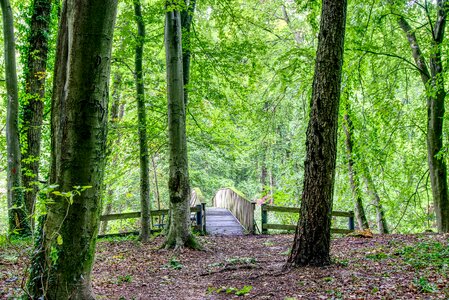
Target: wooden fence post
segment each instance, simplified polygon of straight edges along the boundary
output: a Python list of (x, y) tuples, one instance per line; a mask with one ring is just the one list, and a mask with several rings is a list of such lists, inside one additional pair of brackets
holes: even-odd
[(253, 211), (253, 223), (252, 221), (253, 227), (251, 229), (251, 234), (256, 234), (256, 221), (254, 217), (254, 213), (256, 212), (256, 202), (252, 201), (251, 202), (251, 208)]
[(355, 229), (354, 220), (354, 212), (352, 211), (350, 211), (351, 215), (349, 218), (348, 223), (349, 230), (353, 230)]
[(196, 226), (197, 230), (201, 230), (202, 228), (202, 219), (203, 221), (202, 212), (202, 206), (203, 205), (200, 204), (196, 205), (197, 210), (198, 209), (196, 213)]
[(201, 202), (201, 207), (203, 214), (202, 226), (201, 230), (203, 234), (206, 234), (206, 204), (204, 201), (202, 204)]
[(264, 202), (261, 206), (262, 222), (262, 234), (267, 234), (268, 232), (268, 231), (265, 227), (264, 229), (264, 225), (268, 223), (268, 213), (266, 209), (265, 210), (266, 205)]

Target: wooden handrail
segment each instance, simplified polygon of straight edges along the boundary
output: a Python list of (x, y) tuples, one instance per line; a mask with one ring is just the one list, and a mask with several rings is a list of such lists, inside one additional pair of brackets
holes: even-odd
[(254, 234), (255, 229), (254, 222), (254, 216), (255, 202), (250, 201), (245, 198), (243, 194), (232, 188), (223, 188), (218, 190), (213, 199), (214, 207), (225, 208), (229, 210), (233, 214), (248, 233)]

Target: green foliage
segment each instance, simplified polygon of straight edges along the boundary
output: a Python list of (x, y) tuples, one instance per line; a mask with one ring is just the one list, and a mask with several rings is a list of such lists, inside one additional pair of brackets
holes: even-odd
[(127, 241), (131, 241), (136, 242), (138, 241), (138, 236), (134, 235), (126, 235), (122, 236), (107, 236), (99, 238), (99, 242), (103, 242), (120, 243)]
[(432, 283), (428, 281), (428, 279), (424, 277), (419, 277), (421, 278), (415, 278), (413, 282), (414, 284), (421, 292), (426, 293), (433, 293), (438, 292), (438, 289), (435, 284)]
[(211, 294), (215, 293), (218, 294), (222, 293), (229, 294), (233, 294), (237, 296), (244, 296), (250, 293), (253, 288), (253, 287), (249, 285), (246, 285), (240, 289), (233, 287), (222, 287), (218, 288), (212, 287), (208, 287), (207, 292), (207, 294)]
[[(299, 206), (302, 190), (305, 143), (321, 1), (233, 1), (199, 1), (195, 12), (189, 48), (192, 54), (189, 99), (186, 112), (191, 186), (202, 190), (205, 201), (209, 201), (220, 187), (232, 186), (253, 200), (269, 195), (275, 205)], [(424, 45), (423, 54), (428, 58), (432, 50), (426, 13), (418, 4), (405, 1), (379, 5), (373, 2), (349, 1), (342, 92), (342, 103), (350, 102), (352, 110), (355, 168), (363, 184), (363, 173), (371, 176), (394, 232), (415, 233), (434, 226), (430, 187), (427, 177), (426, 138), (426, 92), (421, 84), (419, 74), (407, 61), (412, 61), (407, 38), (397, 27), (397, 15), (405, 14), (412, 24), (425, 24), (414, 31)], [(140, 210), (137, 121), (134, 79), (135, 24), (132, 0), (119, 2), (112, 59), (110, 112), (116, 98), (123, 114), (110, 122), (104, 196), (103, 203), (112, 205), (112, 213), (136, 211)], [(146, 84), (148, 145), (154, 164), (151, 168), (151, 208), (168, 208), (168, 192), (167, 117), (165, 77), (165, 58), (163, 48), (164, 14), (166, 9), (162, 0), (142, 1), (143, 21), (148, 29), (144, 52), (144, 80)], [(344, 150), (344, 134), (340, 131), (333, 210), (350, 210), (353, 205)], [(32, 7), (31, 1), (15, 1), (11, 2), (15, 13), (18, 48), (21, 58), (19, 70), (23, 81), (26, 70), (27, 39), (30, 33), (28, 21)], [(50, 115), (47, 109), (44, 120), (42, 153), (39, 159), (41, 163), (41, 180), (46, 181), (50, 163)], [(51, 90), (58, 8), (54, 4), (51, 18), (49, 70), (46, 91)], [(71, 202), (76, 193), (44, 190), (36, 206), (37, 216), (44, 214), (51, 201), (50, 193), (61, 196)], [(136, 220), (109, 222), (109, 232), (133, 230), (140, 225)], [(0, 132), (0, 170), (6, 167), (6, 142), (4, 130)], [(0, 192), (0, 235), (6, 227), (6, 200)], [(297, 216), (275, 213), (269, 216), (284, 224), (296, 224)], [(374, 206), (366, 205), (368, 219), (371, 225), (376, 222)], [(362, 183), (359, 191), (367, 205), (370, 198), (368, 191)], [(0, 107), (0, 124), (7, 120), (4, 102)], [(442, 45), (443, 61), (447, 61), (448, 43), (446, 38)], [(428, 2), (428, 13), (433, 18), (436, 12), (435, 3)], [(30, 99), (22, 89), (21, 97), (22, 105)], [(0, 174), (0, 191), (5, 188), (5, 178)], [(50, 107), (50, 91), (44, 100), (46, 107)], [(4, 85), (0, 85), (0, 94), (5, 92)], [(445, 136), (443, 142), (446, 149), (448, 140)], [(176, 1), (175, 5), (183, 5), (183, 1)], [(446, 150), (438, 155), (446, 157)], [(443, 131), (447, 132), (449, 128), (446, 124)]]
[(435, 268), (444, 274), (449, 268), (449, 248), (447, 245), (437, 242), (421, 242), (411, 246), (406, 246), (397, 253), (405, 262), (413, 267), (418, 270), (422, 268), (429, 267)]
[(128, 275), (119, 275), (117, 278), (117, 284), (131, 283), (133, 279), (132, 275), (126, 274)]
[(385, 259), (389, 257), (387, 253), (376, 251), (376, 252), (368, 254), (365, 256), (367, 259), (376, 260), (380, 260)]
[(238, 289), (235, 293), (235, 295), (239, 296), (243, 296), (249, 294), (251, 291), (253, 287), (249, 285), (245, 285), (244, 287), (239, 290)]
[(169, 261), (167, 265), (170, 268), (174, 270), (179, 270), (183, 268), (183, 263), (182, 265), (176, 257), (172, 257)]

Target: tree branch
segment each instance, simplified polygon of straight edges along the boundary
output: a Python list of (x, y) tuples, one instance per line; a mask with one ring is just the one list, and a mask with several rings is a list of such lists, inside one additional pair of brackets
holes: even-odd
[(447, 11), (449, 6), (447, 0), (438, 0), (437, 3), (437, 9), (438, 9), (436, 22), (435, 23), (432, 34), (433, 34), (434, 41), (438, 44), (442, 43), (446, 21)]
[(398, 23), (400, 27), (406, 34), (410, 47), (412, 51), (412, 55), (415, 61), (416, 65), (420, 72), (423, 83), (426, 85), (430, 78), (430, 74), (426, 63), (421, 51), (418, 41), (414, 32), (409, 24), (402, 15), (398, 19)]
[(410, 65), (421, 73), (424, 72), (428, 72), (427, 70), (423, 70), (418, 66), (409, 60), (401, 56), (395, 54), (384, 52), (378, 52), (365, 49), (361, 49), (357, 48), (354, 49), (350, 48), (345, 50), (352, 51), (358, 51), (363, 52), (366, 54), (370, 54), (384, 56), (396, 58), (401, 60), (405, 62)]

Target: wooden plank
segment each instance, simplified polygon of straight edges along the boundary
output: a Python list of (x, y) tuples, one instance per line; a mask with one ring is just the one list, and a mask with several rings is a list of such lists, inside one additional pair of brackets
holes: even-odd
[(299, 213), (300, 211), (300, 209), (296, 207), (288, 207), (278, 206), (268, 205), (264, 205), (263, 208), (264, 210), (269, 211), (281, 212), (294, 213)]
[(104, 215), (100, 217), (100, 220), (103, 221), (117, 220), (122, 219), (139, 218), (141, 214), (140, 212), (129, 212), (131, 213), (126, 213), (114, 214)]
[[(262, 227), (264, 229), (286, 230), (291, 231), (295, 231), (296, 229), (296, 225), (292, 225), (272, 224), (263, 224)], [(331, 233), (336, 234), (347, 234), (353, 232), (353, 230), (345, 229), (331, 228)]]
[(213, 235), (244, 235), (244, 229), (238, 221), (235, 216), (232, 215), (230, 211), (224, 208), (207, 208), (206, 213), (207, 216), (206, 221), (206, 233)]
[[(98, 235), (97, 238), (114, 237), (122, 237), (130, 235), (138, 235), (141, 233), (138, 231), (128, 231), (130, 232), (126, 232), (114, 233)], [(160, 232), (163, 230), (159, 229), (151, 229), (151, 231), (149, 232), (154, 233)]]
[[(264, 205), (263, 208), (264, 211), (284, 212), (289, 213), (299, 213), (300, 209), (296, 207), (288, 207), (278, 206), (268, 205)], [(348, 212), (344, 211), (333, 211), (331, 216), (338, 217), (351, 217), (355, 215), (352, 211)]]
[(274, 224), (262, 224), (262, 229), (269, 229), (284, 230), (288, 230), (292, 231), (296, 230), (296, 225), (292, 225)]
[[(109, 221), (114, 220), (125, 219), (140, 218), (141, 214), (140, 212), (131, 212), (127, 213), (121, 213), (115, 214), (103, 215), (100, 217), (100, 221)], [(161, 210), (153, 210), (150, 212), (152, 217), (160, 216), (164, 215), (168, 215), (169, 211), (168, 209), (163, 209)], [(197, 207), (191, 207), (190, 210), (192, 212), (198, 212), (200, 209)]]
[(332, 216), (337, 217), (352, 217), (354, 216), (354, 212), (350, 211), (333, 211), (332, 214)]

